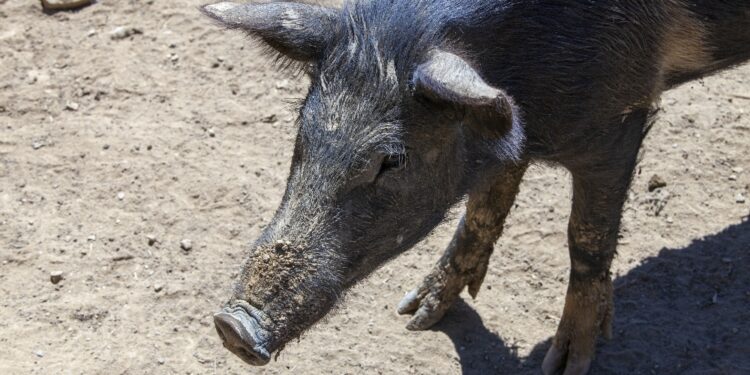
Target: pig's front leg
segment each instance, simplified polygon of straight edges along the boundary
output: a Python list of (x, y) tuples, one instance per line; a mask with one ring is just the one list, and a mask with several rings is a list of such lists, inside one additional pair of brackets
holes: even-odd
[(512, 206), (527, 164), (518, 165), (509, 166), (500, 174), (487, 181), (469, 194), (466, 212), (459, 225), (450, 244), (434, 269), (423, 281), (420, 286), (407, 294), (399, 304), (398, 309), (399, 314), (414, 314), (406, 329), (423, 331), (439, 321), (466, 285), (471, 296), (475, 298), (485, 276), (489, 259), (495, 242), (501, 234), (504, 221)]
[(613, 290), (610, 272), (611, 263), (615, 254), (622, 207), (625, 200), (635, 159), (633, 154), (632, 164), (621, 166), (619, 171), (594, 177), (587, 173), (577, 173), (573, 170), (573, 202), (568, 231), (568, 241), (571, 264), (570, 278), (561, 320), (551, 346), (544, 359), (542, 368), (545, 375), (559, 374), (570, 375), (582, 375), (587, 373), (595, 353), (596, 341), (600, 334), (608, 339), (612, 336), (613, 302)]

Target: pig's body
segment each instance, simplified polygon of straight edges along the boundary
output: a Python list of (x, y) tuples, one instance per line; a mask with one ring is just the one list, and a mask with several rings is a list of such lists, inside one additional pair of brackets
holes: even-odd
[(589, 368), (598, 334), (610, 335), (613, 309), (609, 268), (615, 252), (621, 212), (639, 150), (660, 93), (676, 85), (735, 65), (750, 59), (750, 2), (742, 0), (585, 1), (560, 0), (394, 1), (349, 2), (340, 10), (293, 3), (250, 5), (221, 3), (204, 7), (204, 12), (227, 27), (241, 29), (258, 38), (309, 74), (312, 84), (300, 111), (300, 125), (286, 193), (275, 218), (253, 247), (227, 307), (215, 320), (226, 347), (250, 363), (265, 364), (273, 353), (328, 312), (341, 292), (390, 258), (410, 248), (440, 222), (448, 208), (468, 193), (467, 212), (447, 250), (431, 274), (399, 304), (399, 312), (415, 314), (406, 327), (423, 330), (438, 321), (465, 286), (474, 297), (485, 275), (488, 261), (529, 162), (546, 161), (565, 166), (572, 173), (574, 195), (569, 227), (571, 266), (570, 284), (561, 322), (543, 365), (545, 373), (584, 374)]
[[(705, 0), (699, 1), (592, 1), (541, 0), (537, 1), (490, 1), (486, 4), (507, 4), (507, 9), (498, 9), (490, 16), (491, 12), (479, 11), (487, 20), (479, 23), (474, 15), (461, 23), (451, 21), (449, 28), (487, 81), (509, 93), (523, 111), (526, 139), (525, 156), (565, 163), (572, 159), (590, 159), (593, 155), (586, 151), (600, 143), (607, 148), (622, 139), (608, 137), (613, 120), (630, 111), (641, 109), (650, 109), (662, 91), (681, 83), (745, 61), (750, 57), (750, 2), (742, 0), (726, 1)], [(613, 149), (606, 148), (608, 158)]]

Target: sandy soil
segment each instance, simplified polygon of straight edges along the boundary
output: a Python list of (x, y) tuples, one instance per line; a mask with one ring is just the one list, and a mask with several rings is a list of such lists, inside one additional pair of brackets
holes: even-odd
[[(150, 1), (103, 1), (78, 12), (44, 14), (36, 1), (0, 0), (0, 373), (331, 373), (536, 374), (562, 311), (568, 268), (565, 231), (570, 198), (569, 177), (563, 170), (537, 166), (530, 171), (477, 301), (466, 296), (434, 330), (414, 333), (404, 329), (407, 318), (395, 314), (395, 304), (431, 269), (451, 235), (456, 220), (441, 225), (430, 238), (378, 271), (348, 294), (340, 309), (284, 351), (277, 361), (261, 369), (248, 367), (221, 347), (210, 318), (225, 298), (245, 248), (267, 223), (281, 196), (290, 159), (294, 130), (289, 101), (302, 96), (305, 81), (279, 73), (241, 35), (222, 32), (197, 14), (198, 0)], [(665, 95), (661, 115), (649, 137), (625, 214), (619, 255), (617, 260), (615, 340), (600, 345), (593, 374), (749, 374), (750, 362), (750, 223), (746, 220), (750, 203), (750, 65), (680, 88)], [(668, 185), (649, 194), (647, 183), (655, 173)], [(121, 25), (135, 34), (113, 41), (110, 32)], [(63, 281), (50, 283), (50, 272), (63, 271)], [(182, 239), (193, 241), (190, 252), (179, 248)]]

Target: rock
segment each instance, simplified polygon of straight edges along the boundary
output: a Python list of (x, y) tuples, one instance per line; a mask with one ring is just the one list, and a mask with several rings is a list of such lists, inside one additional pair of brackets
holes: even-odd
[(33, 145), (31, 145), (34, 150), (38, 150), (39, 149), (46, 146), (46, 143), (42, 141), (36, 141), (31, 144)]
[(83, 7), (91, 4), (94, 0), (42, 0), (41, 2), (44, 9), (47, 10), (69, 10)]
[(210, 137), (215, 137), (215, 130), (214, 128), (210, 128), (206, 130), (208, 131), (207, 132)]
[(727, 178), (731, 181), (736, 181), (737, 179), (737, 175), (733, 174), (732, 174)]
[(742, 193), (738, 193), (735, 197), (735, 202), (738, 203), (744, 203), (746, 202), (746, 198)]
[(184, 239), (180, 241), (180, 245), (181, 249), (185, 251), (189, 251), (192, 250), (193, 245), (191, 240), (189, 239)]
[(165, 364), (165, 359), (161, 358), (157, 360), (158, 364), (161, 365)]
[(164, 289), (164, 285), (160, 283), (158, 283), (154, 285), (154, 291), (158, 293)]
[(121, 191), (119, 192), (118, 192), (116, 196), (118, 200), (124, 200), (125, 196), (125, 193)]
[(155, 245), (157, 241), (157, 238), (153, 235), (147, 235), (146, 237), (148, 245), (151, 246)]
[(61, 271), (54, 271), (50, 273), (50, 280), (53, 284), (57, 284), (63, 280), (63, 272)]
[(74, 102), (67, 102), (65, 108), (66, 110), (71, 111), (77, 111), (79, 108), (80, 107), (78, 103)]
[(38, 350), (34, 352), (35, 355), (40, 358), (44, 357), (44, 352), (40, 350)]
[(138, 28), (132, 27), (119, 26), (114, 29), (110, 32), (110, 38), (113, 40), (119, 40), (124, 39), (133, 35), (142, 34), (142, 30)]
[(667, 186), (667, 183), (658, 175), (654, 174), (651, 178), (648, 183), (648, 192), (652, 192), (657, 189), (662, 188)]

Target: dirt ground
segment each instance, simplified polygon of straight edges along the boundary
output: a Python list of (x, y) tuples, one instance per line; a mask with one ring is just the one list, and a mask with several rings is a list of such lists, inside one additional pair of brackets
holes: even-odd
[[(280, 200), (291, 155), (294, 130), (290, 102), (304, 94), (305, 80), (280, 73), (240, 34), (223, 32), (198, 15), (199, 0), (149, 1), (103, 0), (78, 12), (42, 13), (37, 1), (0, 0), (0, 374), (47, 374), (238, 373), (297, 374), (304, 373), (536, 374), (561, 314), (566, 289), (568, 265), (565, 232), (570, 201), (569, 176), (562, 170), (536, 165), (528, 174), (477, 301), (467, 296), (430, 332), (405, 331), (406, 317), (396, 315), (395, 305), (430, 269), (451, 237), (455, 219), (440, 226), (427, 240), (385, 266), (349, 293), (340, 308), (264, 368), (250, 368), (221, 347), (211, 316), (225, 299), (246, 247), (267, 223)], [(750, 191), (750, 65), (676, 89), (664, 96), (662, 112), (648, 139), (626, 210), (617, 260), (615, 340), (601, 343), (592, 374), (750, 374)], [(648, 193), (647, 184), (657, 173), (667, 186)], [(50, 273), (62, 271), (63, 281), (53, 285)], [(179, 245), (184, 238), (192, 241), (192, 249), (184, 252)]]

